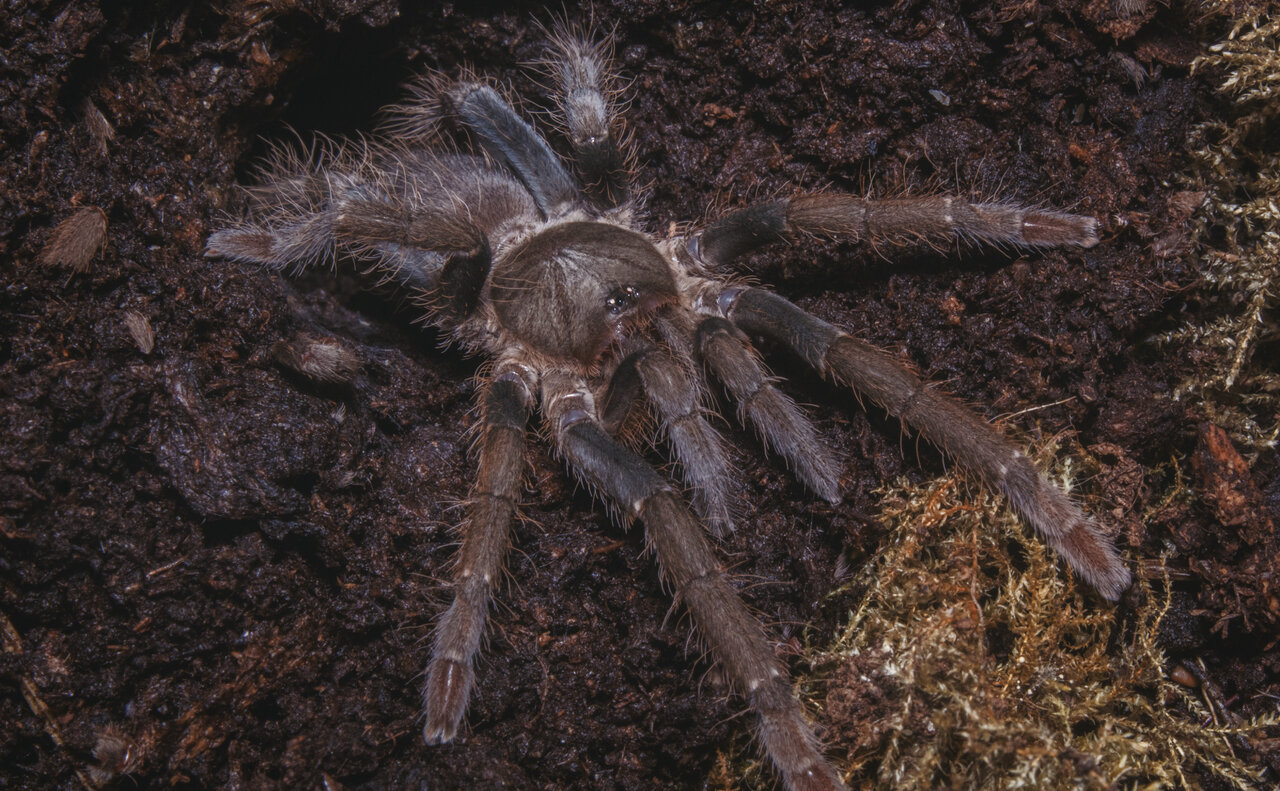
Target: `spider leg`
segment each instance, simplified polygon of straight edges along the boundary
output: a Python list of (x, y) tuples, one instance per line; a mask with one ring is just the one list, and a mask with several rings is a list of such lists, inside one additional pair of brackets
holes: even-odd
[(205, 257), (224, 258), (261, 265), (278, 271), (294, 265), (300, 270), (329, 259), (333, 254), (332, 215), (325, 212), (287, 223), (271, 226), (255, 223), (243, 223), (218, 230), (211, 234), (206, 244)]
[(453, 584), (454, 601), (438, 624), (422, 697), (425, 715), (424, 738), (429, 745), (453, 740), (469, 701), (474, 681), (474, 660), (480, 648), (493, 593), (509, 543), (510, 526), (520, 495), (524, 462), (526, 425), (533, 406), (532, 386), (526, 366), (500, 365), (480, 396), (479, 446), (480, 454), (477, 479), (468, 502)]
[[(331, 202), (336, 215), (334, 222), (334, 237), (358, 254), (373, 245), (386, 243), (443, 253), (470, 252), (487, 246), (487, 234), (465, 208), (460, 195), (438, 196), (417, 189), (405, 195), (387, 188), (393, 185), (364, 179), (358, 174), (335, 174), (330, 175)], [(400, 173), (391, 177), (398, 182)]]
[(341, 249), (368, 263), (368, 269), (386, 279), (396, 279), (426, 295), (425, 302), (439, 320), (459, 319), (470, 314), (477, 304), (493, 260), (488, 238), (512, 223), (536, 216), (536, 208), (526, 190), (511, 175), (493, 168), (475, 156), (443, 155), (423, 150), (389, 152), (373, 149), (356, 170), (330, 174), (329, 182), (335, 209), (334, 236)]
[(261, 220), (214, 232), (207, 243), (206, 254), (282, 268), (291, 264), (301, 268), (332, 257), (337, 249), (362, 261), (369, 273), (429, 294), (428, 302), (446, 318), (466, 316), (474, 309), (492, 261), (487, 237), (512, 222), (537, 215), (532, 199), (517, 180), (472, 156), (438, 154), (427, 151), (393, 151), (366, 144), (342, 150), (329, 149), (308, 161), (289, 151), (279, 153), (276, 165), (250, 193)]
[(597, 419), (595, 403), (584, 380), (566, 373), (555, 373), (543, 377), (542, 403), (554, 442), (576, 475), (623, 513), (644, 522), (648, 545), (656, 556), (665, 581), (673, 587), (714, 658), (720, 662), (734, 686), (744, 694), (760, 718), (760, 737), (765, 750), (791, 791), (833, 791), (846, 788), (822, 754), (784, 670), (778, 662), (760, 624), (735, 591), (711, 547), (705, 532), (670, 485), (637, 455), (610, 438)]
[(962, 240), (1041, 247), (1063, 245), (1090, 247), (1098, 242), (1095, 219), (1087, 217), (1005, 203), (971, 203), (957, 197), (942, 196), (873, 200), (842, 194), (818, 193), (770, 202), (727, 213), (689, 241), (694, 256), (712, 266), (726, 265), (765, 246), (805, 232), (826, 237), (843, 236), (857, 240), (920, 241), (938, 243)]
[(443, 324), (460, 321), (474, 312), (491, 267), (491, 253), (487, 246), (470, 253), (445, 254), (387, 242), (372, 244), (366, 253), (369, 260), (362, 273), (376, 278), (375, 285), (380, 286), (394, 282), (401, 288), (419, 297), (418, 301), (436, 323)]
[(432, 291), (439, 286), (441, 272), (451, 256), (435, 251), (418, 249), (390, 242), (378, 242), (369, 245), (368, 254), (371, 260), (364, 268), (363, 274), (375, 277), (377, 287), (394, 283), (406, 289), (420, 291)]
[(821, 443), (814, 428), (794, 401), (775, 387), (766, 369), (742, 332), (724, 318), (712, 317), (702, 321), (697, 327), (696, 344), (698, 355), (712, 372), (727, 388), (739, 405), (740, 419), (753, 425), (767, 446), (787, 460), (803, 483), (822, 498), (834, 504), (840, 500), (836, 470), (830, 451)]
[(323, 170), (334, 156), (327, 148), (315, 157), (301, 155), (286, 148), (277, 149), (271, 164), (264, 168), (261, 184), (246, 191), (258, 222), (240, 222), (212, 233), (207, 242), (205, 255), (259, 264), (277, 270), (292, 266), (304, 268), (332, 258), (335, 244), (333, 226), (337, 211), (330, 200), (327, 179)]
[(476, 306), (492, 264), (492, 255), (487, 232), (453, 202), (426, 202), (400, 199), (384, 191), (355, 187), (345, 190), (337, 200), (338, 211), (334, 224), (334, 234), (340, 245), (358, 258), (369, 263), (369, 269), (385, 279), (398, 279), (419, 290), (437, 320), (455, 320), (469, 315)]
[(464, 126), (474, 134), (484, 151), (505, 164), (514, 172), (534, 199), (540, 212), (546, 217), (557, 214), (580, 200), (579, 190), (573, 179), (547, 143), (529, 124), (520, 118), (505, 100), (491, 87), (477, 83), (461, 83), (449, 90), (449, 98), (453, 109)]
[(695, 509), (715, 535), (721, 536), (733, 529), (733, 518), (729, 505), (728, 486), (730, 467), (720, 435), (706, 419), (702, 393), (695, 375), (669, 353), (655, 346), (650, 345), (627, 356), (614, 373), (602, 402), (602, 425), (613, 434), (626, 416), (626, 398), (635, 398), (643, 394), (653, 406), (659, 419), (661, 432), (673, 451), (686, 483), (692, 488)]
[(629, 192), (629, 174), (626, 136), (619, 123), (615, 99), (617, 92), (609, 66), (611, 46), (607, 40), (593, 41), (584, 31), (562, 24), (551, 34), (549, 70), (556, 85), (556, 98), (564, 118), (578, 171), (582, 178), (585, 193), (598, 205), (605, 208), (616, 207), (627, 200)]
[(747, 332), (762, 335), (792, 349), (817, 370), (874, 401), (1009, 499), (1012, 507), (1105, 598), (1116, 601), (1132, 581), (1129, 571), (1124, 567), (1113, 544), (1067, 495), (1036, 470), (1029, 458), (976, 413), (958, 401), (930, 387), (891, 356), (839, 330), (769, 290), (729, 288), (720, 294), (719, 305), (731, 322)]

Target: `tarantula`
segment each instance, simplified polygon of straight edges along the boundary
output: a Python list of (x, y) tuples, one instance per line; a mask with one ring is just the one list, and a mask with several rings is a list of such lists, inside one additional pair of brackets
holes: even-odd
[[(762, 746), (790, 789), (842, 789), (844, 783), (826, 760), (761, 623), (743, 602), (707, 536), (733, 526), (727, 484), (733, 471), (709, 418), (708, 380), (717, 380), (738, 404), (740, 416), (816, 495), (834, 504), (840, 500), (836, 465), (799, 407), (779, 389), (750, 342), (755, 335), (791, 350), (817, 371), (883, 407), (993, 488), (1104, 597), (1115, 601), (1131, 579), (1107, 537), (1012, 444), (973, 411), (926, 384), (894, 358), (830, 325), (769, 290), (748, 285), (726, 273), (743, 256), (796, 235), (866, 239), (973, 240), (1032, 247), (1097, 244), (1095, 220), (1049, 210), (939, 196), (878, 201), (821, 191), (729, 212), (700, 229), (663, 238), (640, 226), (607, 44), (566, 26), (552, 36), (549, 61), (560, 118), (572, 149), (572, 167), (491, 86), (470, 74), (452, 82), (433, 75), (417, 84), (380, 136), (305, 156), (283, 153), (249, 193), (251, 217), (210, 235), (206, 254), (281, 269), (347, 256), (416, 297), (429, 317), (466, 350), (488, 357), (479, 391), (478, 474), (465, 511), (451, 606), (438, 623), (423, 695), (427, 743), (454, 739), (474, 684), (476, 659), (521, 496), (526, 436), (535, 412), (568, 467), (624, 521), (640, 520), (664, 578), (688, 612), (711, 655), (758, 716)], [(691, 510), (679, 487), (658, 473), (622, 438), (640, 404), (647, 404), (691, 494)], [(442, 131), (449, 122), (476, 152), (449, 145)]]

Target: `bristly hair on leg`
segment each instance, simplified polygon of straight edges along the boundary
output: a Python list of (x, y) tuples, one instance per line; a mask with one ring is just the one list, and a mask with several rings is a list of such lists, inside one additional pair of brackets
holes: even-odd
[(241, 220), (213, 233), (207, 241), (205, 255), (259, 264), (278, 271), (289, 269), (296, 274), (309, 267), (332, 264), (336, 249), (334, 229), (338, 215), (332, 199), (330, 175), (347, 168), (352, 157), (350, 146), (318, 135), (311, 143), (300, 149), (287, 145), (274, 146), (259, 171), (257, 184), (244, 190), (252, 219)]
[(589, 25), (577, 25), (558, 19), (548, 33), (548, 58), (539, 65), (550, 81), (550, 87), (558, 106), (557, 124), (571, 143), (575, 167), (585, 192), (597, 204), (607, 209), (620, 206), (630, 199), (634, 154), (631, 138), (622, 120), (624, 90), (610, 66), (613, 56), (612, 37), (596, 35)]

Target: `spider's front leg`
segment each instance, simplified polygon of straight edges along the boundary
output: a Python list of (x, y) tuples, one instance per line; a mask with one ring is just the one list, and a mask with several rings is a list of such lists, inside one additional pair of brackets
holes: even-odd
[(474, 681), (474, 660), (481, 646), (494, 586), (498, 580), (509, 543), (510, 527), (520, 496), (524, 464), (526, 425), (534, 404), (532, 392), (536, 385), (528, 368), (517, 364), (499, 364), (480, 395), (479, 462), (476, 482), (469, 499), (461, 532), (462, 538), (454, 572), (454, 601), (438, 625), (423, 694), (425, 718), (423, 737), (429, 745), (453, 740), (469, 701)]
[(760, 740), (790, 791), (838, 791), (846, 788), (835, 771), (820, 753), (813, 732), (803, 715), (785, 671), (778, 662), (760, 624), (734, 590), (723, 567), (714, 554), (703, 529), (671, 486), (637, 455), (613, 440), (601, 426), (590, 391), (584, 380), (563, 372), (543, 377), (542, 403), (555, 443), (577, 476), (616, 506), (628, 518), (637, 518), (644, 523), (648, 544), (656, 556), (663, 575), (687, 609), (701, 637), (738, 691), (745, 695), (760, 718)]
[(1068, 496), (1035, 469), (1029, 458), (968, 407), (932, 388), (888, 354), (841, 331), (770, 291), (753, 288), (728, 288), (720, 294), (719, 305), (729, 320), (746, 332), (761, 335), (792, 349), (814, 368), (876, 402), (1010, 500), (1014, 509), (1087, 581), (1106, 598), (1115, 601), (1129, 586), (1132, 579), (1111, 542)]

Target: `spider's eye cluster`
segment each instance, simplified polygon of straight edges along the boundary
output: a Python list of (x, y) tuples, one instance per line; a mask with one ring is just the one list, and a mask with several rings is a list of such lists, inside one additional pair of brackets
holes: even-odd
[(611, 315), (617, 316), (632, 308), (638, 300), (639, 296), (639, 292), (634, 287), (626, 286), (614, 290), (607, 298), (605, 302), (607, 308)]

